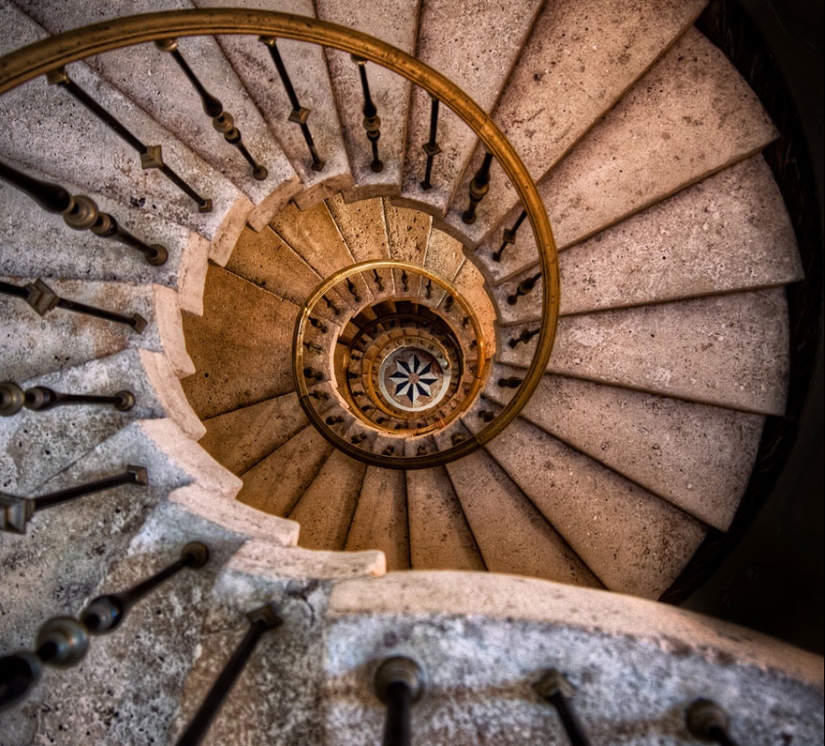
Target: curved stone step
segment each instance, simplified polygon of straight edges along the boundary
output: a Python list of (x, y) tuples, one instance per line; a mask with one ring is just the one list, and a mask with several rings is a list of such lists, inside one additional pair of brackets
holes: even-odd
[(330, 196), (326, 201), (327, 207), (344, 239), (355, 262), (361, 262), (371, 260), (388, 260), (390, 257), (383, 201), (377, 198), (354, 201), (347, 205), (341, 194)]
[(383, 202), (390, 256), (393, 260), (422, 266), (425, 257), (432, 225), (432, 218), (423, 212), (393, 205), (390, 200), (384, 198)]
[(464, 260), (463, 245), (459, 241), (443, 231), (433, 228), (430, 232), (423, 264), (425, 268), (449, 281), (453, 282)]

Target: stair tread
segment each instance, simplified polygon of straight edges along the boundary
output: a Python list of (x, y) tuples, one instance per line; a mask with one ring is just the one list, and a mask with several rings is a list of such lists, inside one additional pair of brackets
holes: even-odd
[[(292, 329), (298, 309), (292, 302), (280, 299), (251, 283), (219, 267), (209, 266), (204, 297), (204, 308), (233, 309), (233, 313), (208, 313), (202, 318), (184, 318), (183, 325), (189, 351), (198, 372), (183, 381), (184, 391), (201, 419), (207, 419), (293, 390), (291, 355), (287, 354), (291, 344)], [(260, 334), (261, 329), (268, 329), (267, 335)]]
[(296, 394), (292, 392), (205, 420), (206, 433), (200, 444), (211, 456), (235, 474), (242, 475), (280, 447), (309, 424)]
[(390, 255), (382, 202), (379, 198), (361, 200), (347, 204), (341, 195), (337, 194), (328, 198), (326, 204), (355, 261), (360, 262), (371, 260), (388, 260)]
[(424, 267), (450, 282), (454, 280), (464, 260), (463, 244), (459, 241), (443, 231), (433, 228), (430, 233), (424, 260)]
[(410, 568), (410, 541), (407, 515), (405, 471), (384, 469), (370, 466), (366, 470), (357, 505), (345, 546), (346, 551), (377, 549), (385, 553), (387, 571), (405, 570)]
[(393, 205), (389, 199), (383, 200), (390, 255), (391, 260), (419, 265), (423, 263), (431, 230), (432, 220), (430, 216), (419, 211)]
[(411, 568), (417, 570), (436, 569), (485, 570), (485, 565), (451, 483), (449, 476), (443, 466), (430, 469), (406, 471)]
[(593, 587), (602, 587), (600, 582), (559, 536), (542, 515), (488, 454), (482, 451), (478, 451), (446, 466), (456, 493), (489, 571), (539, 577), (549, 580)]
[(465, 259), (454, 279), (455, 287), (473, 310), (480, 324), (485, 340), (486, 347), (485, 356), (490, 358), (495, 354), (496, 344), (496, 312), (488, 294), (483, 275), (471, 260)]

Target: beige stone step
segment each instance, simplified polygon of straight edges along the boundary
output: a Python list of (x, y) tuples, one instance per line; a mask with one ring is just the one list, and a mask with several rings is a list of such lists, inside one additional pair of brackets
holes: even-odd
[(406, 471), (411, 567), (416, 570), (437, 569), (486, 570), (485, 565), (473, 535), (451, 483), (450, 477), (443, 466), (430, 469)]
[(383, 204), (382, 200), (378, 198), (360, 200), (347, 204), (341, 195), (337, 194), (326, 199), (326, 204), (355, 261), (360, 262), (371, 260), (387, 260), (390, 256)]
[(465, 259), (454, 279), (455, 287), (472, 308), (476, 315), (483, 331), (487, 347), (487, 356), (495, 355), (496, 343), (496, 313), (488, 292), (484, 277), (471, 259)]
[(293, 392), (205, 420), (206, 435), (199, 443), (211, 456), (235, 474), (242, 475), (285, 443), (309, 423), (299, 403), (297, 395)]
[(444, 232), (433, 228), (430, 233), (424, 260), (424, 267), (450, 282), (454, 280), (464, 260), (463, 246), (461, 242)]
[(331, 453), (332, 448), (313, 426), (308, 426), (243, 474), (244, 485), (238, 496), (238, 500), (272, 515), (288, 516), (296, 506)]
[(334, 448), (325, 463), (288, 517), (301, 525), (300, 546), (310, 549), (344, 550), (348, 532), (351, 524), (364, 477), (365, 465), (350, 458)]
[(703, 524), (597, 462), (570, 448), (541, 430), (517, 418), (502, 434), (487, 444), (486, 449), (524, 492), (581, 559), (609, 590), (656, 599), (673, 583), (705, 537), (707, 529)]
[(406, 498), (406, 479), (404, 471), (385, 469), (370, 466), (366, 470), (359, 498), (345, 547), (347, 551), (377, 549), (385, 552), (387, 571), (405, 570), (410, 568), (410, 542)]
[[(186, 318), (183, 325), (189, 351), (198, 373), (184, 380), (183, 385), (190, 402), (203, 420), (286, 393), (293, 389), (291, 358), (292, 329), (297, 312), (296, 306), (219, 267), (210, 266), (207, 275), (204, 298), (205, 315), (201, 318)], [(232, 314), (223, 313), (226, 308), (234, 309)], [(261, 329), (268, 329), (268, 334), (261, 334)]]
[[(371, 172), (372, 151), (363, 126), (363, 98), (358, 69), (348, 54), (334, 50), (325, 50), (331, 82), (355, 187), (348, 196), (355, 199), (400, 193), (411, 84), (405, 79), (375, 64), (367, 63), (366, 67), (371, 94), (381, 120), (381, 136), (379, 142), (379, 156), (385, 165), (380, 173)], [(357, 0), (315, 0), (317, 18), (345, 26), (378, 38), (413, 55), (416, 50), (416, 35), (418, 27), (419, 0), (389, 0), (383, 3), (380, 11)]]
[(393, 260), (419, 265), (423, 265), (432, 225), (432, 219), (429, 215), (418, 210), (395, 206), (389, 199), (383, 200), (390, 255)]
[[(550, 434), (623, 475), (707, 524), (724, 531), (728, 529), (749, 481), (759, 446), (764, 420), (762, 416), (547, 374), (520, 415)], [(497, 365), (492, 376), (507, 376), (519, 373), (517, 369)], [(509, 397), (497, 395), (502, 390), (488, 389), (486, 395), (503, 404)]]
[(603, 586), (521, 491), (485, 451), (478, 451), (445, 466), (488, 570), (495, 572), (537, 577), (560, 582), (596, 587)]
[[(539, 0), (515, 0), (507, 4), (479, 3), (472, 0), (454, 0), (448, 3), (422, 3), (415, 56), (444, 75), (460, 88), (485, 111), (492, 111), (504, 88), (542, 4)], [(402, 198), (415, 201), (440, 216), (445, 213), (477, 141), (476, 134), (445, 106), (440, 107), (436, 141), (443, 151), (435, 157), (430, 190), (424, 191), (419, 185), (424, 177), (427, 157), (421, 146), (429, 140), (431, 97), (416, 85), (411, 94), (402, 190)]]
[[(597, 0), (580, 0), (576, 2), (549, 3), (544, 5), (535, 21), (517, 64), (493, 113), (493, 118), (510, 141), (535, 180), (541, 179), (620, 98), (624, 93), (694, 21), (706, 4), (706, 0), (650, 0), (618, 6)], [(466, 207), (468, 184), (481, 161), (482, 149), (479, 145), (457, 193), (448, 220), (478, 243), (490, 229), (495, 227), (518, 202), (513, 186), (498, 166), (492, 168), (489, 196), (479, 205), (477, 222), (470, 227), (460, 220), (460, 214)]]

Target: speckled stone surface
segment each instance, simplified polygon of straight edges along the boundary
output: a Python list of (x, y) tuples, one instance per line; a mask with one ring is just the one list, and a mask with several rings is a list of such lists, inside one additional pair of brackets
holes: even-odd
[(496, 314), (485, 284), (484, 277), (471, 260), (465, 259), (454, 279), (456, 288), (474, 311), (481, 325), (485, 339), (486, 349), (486, 356), (491, 357), (495, 354), (496, 346), (496, 339), (495, 326)]
[(382, 200), (377, 198), (362, 200), (347, 204), (341, 195), (336, 195), (326, 200), (327, 207), (337, 225), (340, 232), (347, 244), (355, 262), (374, 260), (386, 260), (390, 257), (384, 211)]
[[(693, 22), (706, 4), (706, 0), (639, 0), (619, 5), (601, 0), (581, 0), (575, 3), (560, 2), (544, 4), (492, 116), (524, 162), (534, 179), (538, 180), (619, 100), (622, 95)], [(482, 151), (479, 145), (457, 193), (456, 200), (447, 219), (477, 242), (503, 219), (518, 201), (514, 188), (499, 167), (492, 170), (489, 197), (480, 204), (477, 223), (469, 227), (460, 220), (460, 213), (465, 207), (468, 184), (481, 159)]]
[[(416, 57), (444, 75), (459, 87), (485, 111), (491, 111), (502, 92), (541, 5), (540, 0), (512, 0), (508, 4), (489, 3), (482, 0), (454, 0), (450, 2), (425, 2), (421, 6), (416, 52)], [(435, 157), (430, 191), (422, 190), (419, 183), (424, 177), (427, 157), (421, 146), (429, 140), (431, 98), (422, 88), (414, 87), (411, 98), (407, 136), (402, 195), (432, 205), (437, 214), (444, 214), (477, 141), (476, 135), (445, 106), (441, 106), (436, 140), (443, 151)]]
[(376, 549), (384, 552), (388, 571), (406, 570), (410, 568), (410, 542), (406, 500), (406, 483), (405, 472), (401, 470), (392, 470), (369, 466), (366, 470), (358, 502), (347, 539), (345, 549), (349, 551)]
[(704, 538), (706, 530), (700, 523), (659, 498), (584, 455), (575, 451), (524, 421), (515, 419), (503, 434), (487, 444), (486, 448), (598, 578), (610, 590), (657, 599), (676, 578)]
[[(212, 266), (208, 270), (204, 300), (205, 312), (203, 318), (184, 318), (184, 330), (188, 349), (198, 372), (183, 381), (186, 394), (199, 416), (206, 419), (286, 393), (293, 389), (291, 357), (288, 353), (291, 345), (292, 328), (297, 312), (296, 306), (223, 269)], [(231, 315), (222, 312), (227, 308), (235, 309)]]
[(389, 199), (383, 200), (390, 255), (393, 260), (422, 265), (424, 260), (431, 230), (432, 220), (430, 216), (422, 212), (393, 205)]
[[(542, 319), (544, 307), (543, 298), (544, 279), (539, 266), (534, 265), (518, 273), (510, 279), (492, 287), (492, 292), (499, 321), (503, 324), (521, 323)], [(522, 282), (533, 283), (533, 288), (520, 295), (518, 287)], [(566, 289), (562, 288), (562, 298), (565, 294)], [(509, 302), (512, 297), (514, 304)]]
[(430, 234), (424, 261), (424, 267), (449, 281), (453, 281), (464, 260), (463, 247), (460, 241), (437, 229), (432, 229)]

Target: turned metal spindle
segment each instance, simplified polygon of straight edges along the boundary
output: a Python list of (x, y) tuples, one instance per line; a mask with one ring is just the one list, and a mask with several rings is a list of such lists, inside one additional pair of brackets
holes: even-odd
[(161, 145), (147, 146), (140, 140), (115, 117), (97, 102), (83, 89), (70, 79), (64, 68), (61, 67), (46, 74), (49, 83), (59, 85), (67, 91), (130, 146), (137, 151), (140, 157), (141, 167), (145, 170), (156, 168), (167, 178), (196, 203), (200, 213), (212, 212), (212, 200), (201, 197), (198, 193), (171, 168), (163, 162)]
[(511, 377), (502, 378), (498, 379), (498, 386), (502, 388), (509, 388), (514, 389), (519, 387), (524, 380), (516, 376), (509, 376)]
[(0, 416), (13, 416), (24, 408), (35, 411), (43, 411), (51, 409), (57, 406), (93, 404), (111, 405), (119, 411), (129, 411), (134, 405), (136, 400), (134, 394), (127, 390), (120, 391), (111, 396), (97, 395), (75, 395), (56, 392), (48, 387), (37, 386), (24, 391), (20, 386), (12, 382), (2, 382), (0, 386)]
[(350, 440), (352, 444), (357, 445), (361, 443), (367, 439), (367, 433), (359, 433), (353, 436), (352, 436)]
[(331, 426), (343, 423), (344, 421), (344, 417), (340, 415), (333, 416), (331, 415), (324, 419), (326, 425)]
[(424, 179), (420, 182), (420, 186), (424, 191), (428, 191), (432, 189), (431, 179), (433, 166), (434, 157), (442, 151), (436, 140), (437, 136), (437, 128), (440, 102), (438, 98), (432, 96), (431, 103), (431, 110), (429, 136), (429, 140), (421, 146), (427, 156)]
[(686, 727), (692, 735), (705, 741), (715, 743), (721, 746), (737, 746), (737, 742), (733, 740), (729, 730), (730, 726), (729, 718), (725, 710), (712, 700), (704, 699), (697, 699), (686, 709)]
[(186, 61), (178, 48), (178, 43), (175, 38), (155, 41), (157, 48), (171, 55), (192, 85), (201, 99), (204, 112), (211, 118), (213, 127), (217, 132), (223, 135), (225, 141), (236, 148), (252, 168), (252, 176), (257, 180), (263, 180), (267, 178), (268, 172), (266, 168), (258, 163), (249, 152), (242, 140), (241, 132), (235, 125), (233, 116), (224, 110), (220, 100), (207, 91)]
[(451, 294), (447, 294), (446, 299), (444, 303), (444, 310), (448, 312), (452, 309), (455, 299)]
[(346, 281), (348, 290), (353, 297), (355, 303), (360, 303), (361, 299), (357, 291), (357, 287), (349, 276)]
[(556, 709), (563, 727), (572, 746), (590, 746), (590, 741), (584, 730), (582, 725), (578, 718), (571, 701), (575, 691), (572, 686), (560, 672), (551, 669), (545, 672), (541, 679), (534, 686), (535, 691), (546, 701)]
[(93, 199), (84, 195), (72, 195), (58, 184), (35, 179), (0, 161), (0, 177), (24, 192), (48, 212), (61, 214), (65, 223), (74, 230), (89, 230), (97, 236), (119, 242), (140, 252), (149, 264), (155, 266), (163, 265), (167, 261), (168, 253), (165, 247), (159, 244), (148, 245), (121, 227), (113, 216), (101, 211)]
[(95, 307), (60, 297), (42, 280), (38, 279), (22, 287), (0, 280), (0, 293), (20, 298), (26, 301), (31, 308), (41, 316), (56, 308), (92, 316), (127, 325), (140, 334), (146, 328), (147, 322), (143, 317), (136, 313), (130, 316)]
[(395, 447), (391, 445), (387, 445), (382, 451), (382, 455), (389, 456), (394, 455), (395, 451)]
[(341, 310), (326, 296), (322, 296), (322, 298), (326, 304), (327, 308), (331, 310), (335, 316), (340, 316)]
[(238, 677), (243, 670), (261, 638), (266, 632), (282, 625), (283, 621), (274, 605), (268, 604), (246, 614), (251, 625), (218, 677), (192, 720), (177, 742), (177, 746), (197, 746), (202, 740)]
[(384, 287), (383, 280), (375, 267), (373, 270), (373, 278), (379, 292), (384, 292)]
[(319, 330), (322, 334), (327, 332), (329, 327), (320, 320), (310, 316), (308, 319), (310, 325)]
[(511, 349), (515, 349), (520, 344), (529, 342), (529, 340), (540, 333), (540, 329), (530, 330), (524, 329), (517, 338), (511, 338), (508, 342), (508, 344)]
[(502, 244), (498, 251), (494, 252), (492, 255), (492, 259), (496, 262), (500, 262), (504, 251), (508, 245), (515, 243), (517, 231), (527, 216), (527, 211), (522, 211), (511, 228), (507, 229), (504, 229), (503, 234)]
[(327, 401), (329, 398), (329, 394), (325, 392), (311, 391), (308, 395), (313, 398), (320, 401)]
[(126, 466), (126, 471), (120, 474), (31, 498), (15, 496), (0, 492), (0, 530), (21, 534), (25, 534), (28, 522), (35, 513), (87, 495), (111, 489), (118, 486), (132, 484), (144, 486), (148, 484), (148, 472), (144, 466)]
[(292, 107), (292, 111), (288, 117), (288, 121), (298, 124), (308, 148), (312, 161), (311, 169), (318, 172), (323, 170), (325, 163), (319, 156), (307, 122), (311, 110), (301, 106), (295, 90), (277, 47), (277, 39), (273, 37), (260, 36), (259, 40), (267, 46)]
[(487, 423), (491, 422), (495, 417), (495, 413), (490, 410), (480, 410), (478, 413), (479, 418), (484, 422)]
[(319, 382), (324, 382), (324, 374), (322, 371), (315, 369), (311, 367), (304, 367), (303, 372), (305, 378)]
[(462, 215), (462, 221), (466, 224), (471, 224), (475, 223), (477, 217), (476, 212), (478, 205), (487, 193), (489, 189), (490, 175), (490, 171), (493, 158), (492, 154), (485, 152), (481, 165), (471, 181), (469, 187), (469, 195), (470, 203), (467, 209)]
[(409, 279), (406, 270), (402, 270), (401, 278), (404, 292), (409, 292)]
[(380, 130), (381, 120), (377, 113), (377, 108), (371, 96), (366, 69), (367, 60), (352, 54), (352, 59), (358, 67), (360, 79), (364, 99), (363, 116), (364, 114), (363, 124), (367, 138), (371, 144), (372, 154), (372, 161), (369, 168), (377, 174), (383, 170), (384, 164), (379, 158), (378, 143), (381, 135)]
[(385, 659), (376, 672), (374, 685), (377, 696), (387, 707), (382, 746), (412, 746), (411, 724), (411, 706), (420, 699), (425, 686), (423, 672), (420, 666), (410, 658), (399, 656)]
[(324, 351), (323, 347), (315, 343), (308, 341), (302, 343), (306, 349), (311, 352), (318, 354), (322, 354)]
[(432, 295), (432, 279), (428, 277), (425, 287), (425, 294), (427, 299), (430, 299)]
[(465, 436), (460, 433), (453, 433), (450, 438), (452, 445), (458, 445), (466, 440)]
[(515, 293), (508, 295), (507, 302), (510, 305), (516, 305), (519, 298), (526, 295), (534, 289), (538, 281), (541, 277), (541, 272), (537, 272), (537, 273), (527, 278), (519, 283), (515, 292)]

